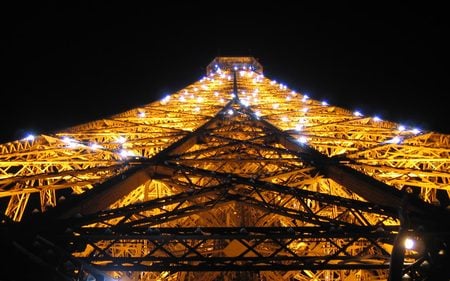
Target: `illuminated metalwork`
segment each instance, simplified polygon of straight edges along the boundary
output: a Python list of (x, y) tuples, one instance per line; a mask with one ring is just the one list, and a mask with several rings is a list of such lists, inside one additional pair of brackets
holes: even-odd
[[(104, 119), (84, 124), (50, 135), (42, 135), (0, 145), (0, 196), (3, 200), (4, 223), (14, 235), (8, 239), (23, 253), (50, 264), (70, 280), (119, 278), (125, 280), (385, 280), (396, 270), (392, 252), (402, 254), (398, 271), (418, 280), (432, 276), (448, 258), (449, 228), (445, 226), (450, 186), (450, 136), (431, 132), (423, 132), (317, 101), (263, 76), (262, 67), (253, 57), (218, 57), (208, 66), (206, 77), (156, 102)], [(422, 249), (402, 249), (397, 241), (405, 233), (415, 234), (422, 243)], [(51, 249), (58, 262), (50, 262), (42, 253), (42, 249)], [(28, 237), (21, 234), (25, 228)]]

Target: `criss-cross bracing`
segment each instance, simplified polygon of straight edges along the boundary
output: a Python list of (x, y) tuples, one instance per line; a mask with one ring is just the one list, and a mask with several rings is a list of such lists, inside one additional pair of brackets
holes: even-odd
[(2, 229), (3, 243), (16, 253), (13, 258), (36, 265), (29, 268), (67, 280), (340, 280), (437, 280), (448, 277), (450, 218), (448, 211), (450, 183), (450, 136), (433, 132), (425, 132), (317, 101), (263, 76), (262, 67), (253, 57), (218, 57), (208, 66), (206, 77), (158, 101), (103, 119), (84, 124), (53, 134), (43, 134), (0, 145), (0, 194), (3, 214)]

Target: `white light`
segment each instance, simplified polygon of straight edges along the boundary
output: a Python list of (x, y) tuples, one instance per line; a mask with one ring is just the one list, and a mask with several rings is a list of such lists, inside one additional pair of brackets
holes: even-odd
[(261, 112), (259, 111), (257, 111), (255, 112), (256, 116), (260, 117), (261, 116)]
[(75, 142), (75, 140), (71, 138), (67, 137), (63, 137), (62, 141), (69, 144), (70, 143)]
[(145, 117), (146, 116), (145, 112), (140, 112), (139, 115), (139, 117)]
[(415, 241), (410, 238), (406, 238), (404, 242), (404, 244), (405, 248), (409, 250), (413, 249), (415, 243), (413, 242)]
[(358, 111), (354, 111), (353, 114), (353, 115), (359, 117), (364, 115), (362, 113)]
[(180, 96), (179, 101), (181, 102), (185, 102), (186, 100), (184, 96)]
[(203, 101), (203, 97), (199, 97), (197, 98), (197, 102), (198, 102), (202, 103)]
[(30, 135), (26, 135), (28, 136), (23, 139), (23, 140), (32, 141), (35, 139), (35, 136), (31, 134), (28, 134)]
[(75, 140), (71, 138), (67, 137), (63, 137), (63, 143), (64, 141), (67, 145), (67, 147), (71, 148), (75, 148), (79, 146), (78, 142)]
[(295, 128), (296, 131), (301, 131), (303, 129), (303, 125), (297, 124)]
[(418, 134), (421, 132), (419, 129), (415, 128), (411, 131), (413, 132), (411, 133)]
[(170, 95), (166, 95), (161, 101), (161, 103), (165, 104), (166, 103), (170, 100)]
[(296, 95), (296, 92), (295, 91), (291, 91), (291, 93), (290, 94), (294, 96)]
[(227, 77), (228, 82), (229, 81), (231, 80), (231, 76), (229, 74)]
[(121, 136), (119, 136), (116, 140), (116, 142), (122, 144), (126, 142), (127, 140), (125, 137)]
[(235, 98), (236, 96), (233, 92), (231, 95), (232, 98)]
[(291, 99), (290, 95), (289, 97), (288, 95), (286, 98), (287, 101), (290, 101)]
[(121, 157), (125, 158), (126, 157), (132, 156), (136, 156), (136, 155), (133, 151), (122, 149), (120, 152)]
[(399, 125), (398, 130), (400, 131), (404, 131), (406, 129), (405, 126), (401, 125)]
[(237, 66), (234, 66), (233, 68), (236, 72), (238, 70)]
[(377, 121), (375, 122), (381, 121), (381, 118), (377, 116), (374, 116), (373, 119), (373, 121)]
[(248, 107), (249, 106), (249, 102), (246, 100), (241, 100), (241, 104), (245, 106), (246, 107)]
[(201, 89), (207, 90), (209, 88), (205, 85), (200, 86), (203, 88)]
[(323, 106), (327, 106), (329, 104), (325, 101), (321, 101), (323, 102), (321, 103)]
[(288, 117), (284, 116), (280, 119), (284, 122), (288, 122), (289, 121)]
[(197, 92), (198, 90), (198, 88), (194, 87), (194, 91)]
[(200, 107), (195, 107), (194, 110), (196, 112), (200, 112)]
[(241, 77), (245, 75), (245, 71), (240, 71), (239, 73)]
[(273, 104), (272, 108), (273, 106), (273, 109), (278, 109), (279, 108), (279, 104)]
[(304, 108), (301, 110), (305, 113), (308, 112), (309, 109), (305, 107), (306, 108)]
[(223, 98), (220, 98), (219, 101), (220, 103), (224, 103), (225, 102)]
[(400, 143), (402, 139), (400, 137), (396, 136), (390, 140), (386, 141), (386, 143), (396, 144)]
[(71, 142), (73, 143), (69, 143), (67, 147), (70, 148), (76, 148), (80, 146), (81, 145), (75, 142)]
[(233, 115), (234, 111), (231, 109), (229, 109), (228, 112), (229, 115)]
[(302, 144), (308, 143), (307, 142), (307, 138), (303, 136), (300, 137), (296, 140)]
[(219, 94), (216, 90), (216, 92), (214, 92), (214, 96), (217, 96), (215, 97), (219, 96)]
[(95, 149), (94, 150), (103, 148), (104, 147), (96, 143), (93, 143), (90, 145), (91, 149)]

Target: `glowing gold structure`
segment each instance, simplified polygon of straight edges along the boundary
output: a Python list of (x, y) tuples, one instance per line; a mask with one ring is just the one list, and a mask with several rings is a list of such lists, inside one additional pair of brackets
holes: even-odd
[[(75, 280), (88, 280), (88, 275), (99, 280), (302, 280), (388, 280), (389, 268), (394, 269), (391, 256), (395, 238), (424, 229), (429, 233), (436, 233), (445, 217), (450, 189), (450, 136), (433, 132), (424, 132), (318, 101), (264, 76), (262, 66), (252, 57), (217, 57), (208, 67), (204, 78), (158, 101), (103, 119), (90, 122), (53, 134), (44, 134), (0, 145), (0, 192), (2, 211), (11, 221), (26, 224), (42, 220), (53, 226), (50, 230), (40, 230), (39, 239), (50, 240), (69, 253), (74, 268), (66, 274)], [(427, 252), (410, 249), (402, 252), (404, 265), (410, 277), (421, 280), (427, 273), (420, 269)], [(33, 248), (23, 241), (22, 247), (33, 253)], [(55, 233), (65, 233), (63, 241)], [(433, 240), (445, 239), (438, 235)]]

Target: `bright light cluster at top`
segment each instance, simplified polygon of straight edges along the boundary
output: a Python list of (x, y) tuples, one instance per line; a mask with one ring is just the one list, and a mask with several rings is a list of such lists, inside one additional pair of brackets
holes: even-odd
[[(243, 108), (248, 108), (254, 111), (254, 115), (258, 120), (260, 117), (280, 115), (272, 122), (281, 129), (293, 131), (301, 143), (306, 143), (310, 138), (306, 132), (312, 127), (321, 125), (320, 116), (325, 115), (333, 111), (335, 107), (324, 100), (320, 101), (312, 99), (306, 94), (297, 93), (295, 90), (289, 89), (287, 85), (264, 77), (262, 73), (256, 73), (254, 65), (244, 64), (226, 64), (224, 69), (217, 63), (210, 67), (208, 75), (176, 95), (176, 101), (183, 103), (190, 102), (194, 106), (190, 109), (192, 113), (203, 113), (204, 103), (220, 105), (232, 99), (236, 99)], [(415, 128), (407, 128), (400, 124), (390, 139), (385, 139), (384, 144), (401, 144), (407, 134), (418, 135), (421, 131)], [(353, 119), (368, 120), (374, 124), (379, 122), (381, 126), (384, 121), (379, 116), (367, 117), (358, 110), (351, 112), (344, 109), (339, 109), (348, 112), (348, 120)], [(237, 90), (236, 94), (231, 90), (234, 76), (236, 76)], [(165, 105), (171, 100), (169, 95), (161, 100), (161, 104)], [(226, 91), (222, 86), (228, 83)], [(229, 115), (234, 114), (229, 111)]]

